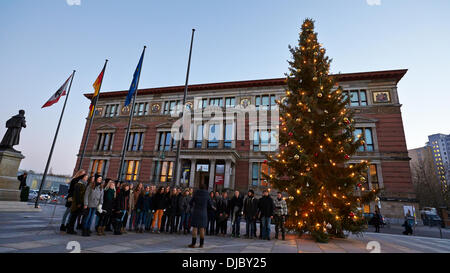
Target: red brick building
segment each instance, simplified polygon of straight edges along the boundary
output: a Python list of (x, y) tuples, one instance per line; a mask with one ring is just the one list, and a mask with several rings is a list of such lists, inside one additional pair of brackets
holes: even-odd
[[(130, 137), (125, 158), (124, 180), (142, 182), (147, 184), (168, 185), (175, 180), (182, 186), (197, 186), (200, 180), (204, 181), (213, 189), (235, 189), (246, 191), (251, 188), (258, 192), (269, 185), (261, 177), (261, 172), (270, 172), (265, 162), (265, 152), (274, 152), (277, 148), (277, 133), (272, 123), (262, 129), (259, 121), (252, 120), (248, 113), (243, 116), (236, 114), (224, 117), (221, 121), (211, 121), (211, 115), (201, 116), (208, 107), (215, 109), (215, 115), (222, 110), (251, 108), (256, 109), (258, 117), (264, 112), (271, 114), (276, 111), (275, 101), (284, 99), (285, 94), (284, 78), (190, 85), (188, 89), (187, 108), (194, 113), (187, 122), (184, 130), (188, 136), (182, 143), (178, 175), (174, 175), (174, 164), (176, 153), (176, 143), (172, 137), (171, 128), (176, 119), (177, 105), (182, 103), (184, 86), (139, 89), (136, 101)], [(378, 187), (383, 189), (377, 204), (385, 217), (402, 218), (404, 206), (415, 206), (415, 202), (401, 113), (401, 109), (397, 89), (397, 84), (408, 70), (384, 71), (339, 74), (335, 76), (351, 100), (349, 107), (356, 111), (356, 120), (357, 134), (365, 135), (365, 143), (351, 160), (356, 162), (366, 158), (371, 164), (368, 170), (366, 188), (370, 189)], [(105, 177), (117, 178), (120, 160), (129, 114), (129, 107), (123, 107), (127, 91), (103, 91), (100, 95), (82, 167), (92, 173), (102, 173)], [(366, 212), (374, 210), (376, 203), (363, 208)], [(241, 133), (236, 129), (239, 124), (245, 124), (245, 129)], [(91, 98), (92, 94), (86, 94), (86, 98)], [(87, 121), (83, 141), (87, 132)], [(84, 143), (80, 144), (80, 154)]]

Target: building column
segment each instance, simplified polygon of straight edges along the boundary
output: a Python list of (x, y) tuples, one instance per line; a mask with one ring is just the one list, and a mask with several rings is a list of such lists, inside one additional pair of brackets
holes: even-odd
[(216, 163), (215, 159), (214, 159), (210, 160), (210, 161), (209, 184), (208, 190), (211, 191), (213, 190), (214, 184), (214, 180), (215, 176), (214, 178), (215, 168), (215, 161)]
[(231, 160), (227, 160), (225, 161), (224, 180), (224, 188), (230, 188), (230, 180), (231, 164)]
[[(179, 159), (178, 164), (178, 168), (176, 176), (176, 186), (179, 186), (180, 184), (181, 173), (182, 167), (182, 159)], [(174, 163), (175, 165), (175, 162)]]
[(189, 182), (189, 187), (194, 187), (195, 174), (196, 170), (196, 159), (191, 159), (190, 175)]

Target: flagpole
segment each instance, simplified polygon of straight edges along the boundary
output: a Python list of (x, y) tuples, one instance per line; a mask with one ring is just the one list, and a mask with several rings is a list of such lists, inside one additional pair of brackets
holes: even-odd
[(69, 96), (73, 80), (76, 70), (73, 70), (73, 71), (70, 83), (68, 90), (62, 110), (53, 141), (44, 172), (41, 183), (39, 187), (38, 195), (37, 195), (35, 203), (35, 208), (38, 208), (38, 204), (43, 185), (44, 185), (47, 175), (48, 170), (52, 156), (54, 148), (58, 134), (63, 116), (68, 98)]
[(145, 45), (143, 51), (142, 56), (142, 60), (141, 67), (139, 70), (139, 74), (137, 80), (135, 93), (133, 94), (133, 98), (130, 109), (130, 114), (128, 124), (122, 149), (120, 162), (117, 180), (120, 181), (122, 180), (122, 171), (124, 167), (124, 161), (126, 152), (127, 144), (129, 140), (129, 133), (132, 121), (132, 118), (134, 114), (135, 102), (136, 97), (138, 92), (138, 89), (140, 78), (142, 67), (144, 57), (146, 48), (146, 46)]
[[(102, 79), (100, 83), (98, 94), (94, 100), (92, 115), (90, 118), (87, 132), (84, 143), (81, 155), (79, 164), (78, 169), (79, 170), (81, 169), (83, 160), (85, 155), (85, 152), (91, 129), (92, 124), (95, 114), (95, 110), (97, 102), (99, 97), (103, 79), (104, 74), (103, 74)], [(104, 67), (102, 70), (103, 73), (104, 73), (108, 60), (107, 58), (105, 61)]]
[[(192, 29), (192, 34), (191, 38), (190, 49), (187, 68), (185, 84), (182, 107), (180, 115), (180, 120), (183, 116), (183, 115), (185, 108), (187, 94), (188, 88), (188, 84), (190, 68), (191, 59), (193, 43), (195, 29)], [(178, 174), (180, 152), (181, 150), (181, 144), (183, 137), (182, 138), (183, 132), (183, 123), (181, 123), (179, 130), (179, 139), (177, 142), (177, 150), (174, 169), (174, 173), (173, 177), (175, 177), (175, 179), (173, 179), (172, 186), (179, 185)], [(190, 170), (191, 172), (194, 170)], [(181, 178), (181, 173), (180, 176)]]

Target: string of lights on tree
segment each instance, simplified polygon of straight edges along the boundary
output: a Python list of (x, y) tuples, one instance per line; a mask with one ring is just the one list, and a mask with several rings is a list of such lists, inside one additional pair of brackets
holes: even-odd
[(298, 47), (289, 47), (292, 57), (289, 63), (290, 74), (286, 74), (286, 98), (277, 102), (280, 108), (279, 143), (278, 154), (268, 154), (266, 162), (270, 169), (270, 175), (263, 174), (273, 187), (288, 194), (289, 219), (286, 226), (301, 233), (308, 232), (318, 241), (328, 241), (330, 236), (344, 237), (344, 230), (358, 232), (363, 229), (364, 221), (359, 208), (364, 204), (374, 200), (378, 191), (365, 188), (368, 161), (350, 162), (351, 157), (364, 142), (363, 136), (354, 136), (355, 127), (354, 114), (347, 106), (349, 101), (344, 95), (341, 87), (336, 84), (336, 78), (329, 75), (330, 59), (325, 55), (326, 51), (317, 40), (317, 35), (314, 31), (314, 20), (307, 19), (303, 22)]

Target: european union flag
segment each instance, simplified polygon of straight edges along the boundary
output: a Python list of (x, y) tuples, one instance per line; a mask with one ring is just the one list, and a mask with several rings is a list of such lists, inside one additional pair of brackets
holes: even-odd
[(146, 47), (145, 46), (141, 56), (138, 64), (136, 69), (134, 73), (133, 79), (128, 93), (126, 99), (124, 106), (128, 106), (131, 102), (134, 94), (136, 91), (138, 86), (138, 82), (140, 77), (141, 68), (142, 68), (143, 59)]

